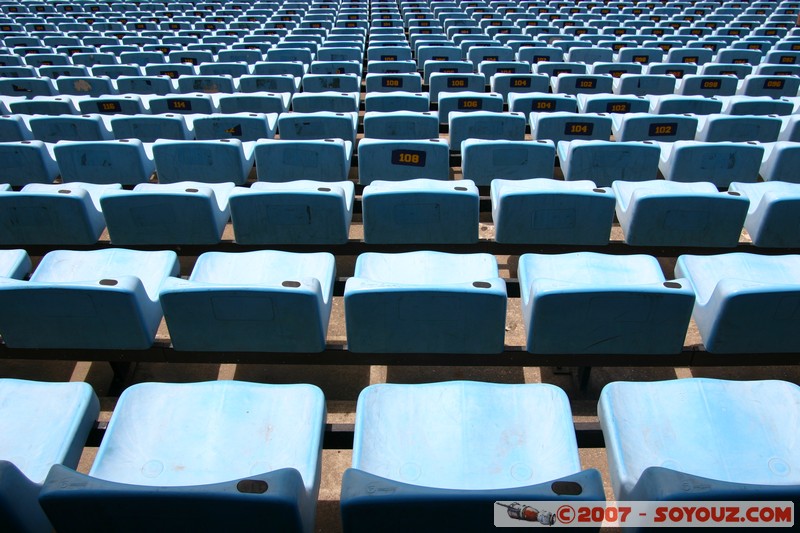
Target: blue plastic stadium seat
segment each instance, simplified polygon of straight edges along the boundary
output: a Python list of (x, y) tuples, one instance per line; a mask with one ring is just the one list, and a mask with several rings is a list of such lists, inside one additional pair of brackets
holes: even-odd
[(515, 180), (524, 180), (534, 178), (552, 178), (554, 173), (555, 147), (551, 141), (529, 141), (491, 140), (468, 138), (461, 143), (462, 166), (463, 178), (472, 181), (477, 185), (490, 185), (494, 179)]
[(667, 53), (666, 62), (671, 63), (692, 63), (698, 65), (702, 65), (706, 63), (711, 62), (714, 54), (711, 50), (705, 48), (673, 47)]
[(121, 52), (119, 55), (120, 62), (124, 64), (132, 64), (140, 66), (145, 66), (149, 64), (161, 64), (166, 62), (164, 54), (158, 51), (129, 51), (127, 52)]
[(491, 182), (492, 215), (495, 226), (495, 241), (503, 243), (526, 244), (560, 244), (607, 245), (611, 230), (615, 201), (610, 191), (599, 188), (591, 181), (565, 182), (540, 178), (536, 179), (511, 180), (497, 179)]
[(666, 281), (656, 258), (642, 255), (615, 256), (586, 252), (556, 255), (526, 254), (520, 257), (518, 268), (522, 301), (523, 318), (526, 328), (528, 352), (537, 353), (566, 354), (586, 353), (635, 354), (667, 354), (681, 352), (689, 323), (695, 296), (687, 280)]
[[(364, 13), (361, 11), (355, 11), (348, 13), (344, 12), (340, 12), (340, 17), (335, 24), (335, 28), (331, 32), (338, 30), (348, 32), (348, 36), (352, 32), (357, 32), (361, 35), (365, 36), (368, 28), (369, 28), (369, 23), (365, 20), (359, 20), (359, 13)], [(363, 33), (357, 31), (361, 30)]]
[(598, 413), (606, 444), (611, 483), (617, 500), (691, 500), (778, 501), (797, 500), (800, 488), (796, 450), (797, 406), (800, 401), (800, 390), (797, 385), (782, 381), (732, 381), (704, 378), (691, 378), (657, 382), (613, 382), (603, 388), (598, 405)]
[(53, 183), (59, 174), (59, 169), (50, 150), (51, 146), (37, 140), (27, 141), (5, 142), (0, 143), (0, 183), (5, 183), (14, 186), (20, 186), (32, 183)]
[(325, 182), (347, 181), (350, 169), (351, 157), (353, 148), (351, 142), (340, 139), (303, 140), (275, 140), (263, 139), (254, 146), (255, 162), (259, 181), (278, 183), (299, 180), (315, 180)]
[(324, 91), (315, 93), (296, 93), (292, 96), (291, 103), (293, 112), (308, 113), (324, 111), (333, 112), (357, 112), (359, 109), (359, 93), (353, 92)]
[(577, 99), (574, 95), (558, 95), (545, 92), (538, 92), (522, 93), (510, 92), (507, 99), (509, 111), (514, 112), (519, 112), (527, 114), (533, 112), (570, 112), (574, 113), (578, 112)]
[[(785, 40), (779, 41), (774, 47), (775, 50), (781, 50), (796, 51), (800, 50), (800, 45), (795, 41), (794, 37), (797, 37), (797, 31), (790, 31), (788, 35), (785, 35)], [(776, 14), (780, 12), (783, 15), (797, 15), (798, 11), (794, 8), (788, 9), (780, 8), (774, 13)], [(790, 21), (790, 18), (785, 20)]]
[(118, 249), (91, 251), (56, 251), (46, 254), (28, 281), (10, 281), (0, 284), (0, 330), (7, 345), (14, 348), (109, 349), (146, 349), (152, 345), (162, 314), (158, 298), (158, 289), (166, 276), (177, 275), (179, 267), (176, 254), (171, 251), (148, 252)]
[(407, 111), (383, 112), (367, 111), (364, 116), (364, 130), (365, 138), (388, 139), (424, 139), (437, 138), (439, 134), (439, 120), (436, 112), (411, 112)]
[(449, 157), (449, 148), (446, 142), (437, 138), (425, 140), (396, 140), (368, 139), (364, 138), (358, 144), (358, 165), (359, 183), (367, 185), (376, 180), (398, 181), (421, 178), (448, 180), (450, 172)]
[(564, 59), (564, 51), (560, 48), (549, 46), (526, 46), (519, 49), (516, 58), (519, 61), (524, 61), (532, 63), (549, 62), (562, 62)]
[(365, 98), (365, 108), (367, 112), (375, 111), (380, 112), (402, 111), (425, 112), (430, 110), (430, 97), (429, 93), (418, 92), (414, 93), (403, 91), (396, 91), (388, 93), (368, 93)]
[(367, 93), (380, 92), (390, 92), (401, 91), (414, 93), (422, 91), (422, 77), (417, 73), (398, 73), (394, 74), (376, 73), (366, 74), (365, 81)]
[(100, 209), (99, 198), (102, 193), (112, 188), (119, 189), (121, 185), (96, 185), (85, 183), (41, 184), (35, 183), (27, 185), (19, 192), (0, 192), (0, 242), (4, 244), (23, 245), (31, 244), (66, 245), (86, 245), (96, 243), (105, 228), (105, 221)]
[(221, 113), (283, 113), (289, 109), (289, 101), (291, 97), (291, 93), (277, 93), (255, 92), (257, 93), (237, 94), (228, 94), (219, 96), (219, 109)]
[(219, 112), (217, 102), (210, 94), (194, 93), (189, 94), (170, 94), (162, 96), (156, 96), (149, 100), (150, 112), (154, 114), (208, 114)]
[(331, 112), (297, 113), (291, 113), (279, 114), (278, 121), (278, 132), (281, 139), (301, 140), (306, 139), (315, 139), (338, 138), (355, 143), (358, 117), (357, 113), (335, 113)]
[(427, 61), (461, 61), (463, 57), (460, 47), (451, 44), (445, 45), (434, 45), (422, 44), (417, 48), (416, 55), (416, 59), (418, 66), (422, 69)]
[(510, 74), (530, 74), (532, 69), (530, 64), (525, 62), (509, 61), (483, 61), (478, 66), (478, 72), (484, 75), (488, 84), (493, 76), (499, 73)]
[(45, 96), (38, 96), (28, 99), (14, 101), (8, 102), (8, 108), (12, 113), (34, 115), (74, 115), (78, 114), (78, 110), (75, 99), (68, 95), (51, 97)]
[(354, 47), (334, 46), (326, 45), (318, 50), (316, 57), (318, 61), (329, 61), (333, 62), (350, 61), (355, 61), (359, 63), (363, 63), (363, 53), (361, 49)]
[(191, 123), (187, 124), (186, 120), (181, 114), (166, 114), (152, 115), (116, 116), (111, 118), (110, 123), (115, 139), (137, 139), (146, 143), (152, 143), (159, 139), (189, 140), (194, 138), (193, 125), (190, 129)]
[(371, 61), (397, 61), (412, 60), (412, 53), (410, 48), (406, 46), (369, 46), (367, 49), (367, 59)]
[(226, 93), (231, 93), (235, 92), (235, 85), (232, 77), (228, 75), (184, 75), (177, 78), (178, 92), (183, 93), (203, 93), (207, 94)]
[(507, 101), (509, 93), (527, 93), (531, 92), (544, 93), (549, 92), (549, 76), (542, 74), (520, 73), (497, 73), (491, 76), (490, 81), (491, 91), (501, 94)]
[[(0, 60), (6, 64), (0, 67), (0, 77), (5, 78), (35, 78), (39, 76), (36, 68), (28, 66), (20, 66), (8, 65), (9, 61), (5, 59), (9, 56), (3, 56)], [(24, 88), (20, 86), (21, 92), (17, 96), (25, 97), (24, 92)], [(19, 56), (12, 56), (16, 60), (20, 60)], [(11, 88), (7, 84), (4, 90)], [(3, 95), (7, 95), (4, 91)]]
[(685, 183), (662, 180), (652, 180), (644, 182), (615, 181), (612, 186), (617, 199), (617, 217), (624, 234), (625, 242), (631, 245), (664, 246), (732, 247), (738, 244), (748, 208), (748, 200), (739, 193), (718, 191), (716, 186), (708, 182)]
[(408, 60), (406, 61), (368, 61), (367, 66), (367, 73), (388, 73), (392, 74), (397, 73), (412, 73), (417, 71), (416, 62), (412, 60)]
[(71, 468), (77, 467), (86, 440), (99, 414), (99, 402), (91, 386), (84, 382), (64, 383), (49, 383), (11, 379), (0, 379), (0, 416), (2, 431), (0, 441), (0, 528), (6, 531), (24, 531), (29, 532), (50, 531), (54, 529), (37, 500), (42, 485), (52, 465), (61, 464)]
[(676, 77), (665, 74), (628, 74), (626, 73), (613, 80), (613, 90), (614, 94), (643, 96), (656, 95), (664, 95), (674, 93), (676, 82)]
[[(362, 67), (360, 61), (313, 61), (306, 75), (310, 74), (317, 75), (334, 75), (338, 76), (347, 75), (360, 77)], [(357, 52), (359, 49), (353, 49)], [(354, 90), (360, 90), (360, 86), (359, 88)], [(346, 90), (344, 89), (336, 89), (339, 90)]]
[(540, 74), (545, 74), (555, 78), (556, 77), (562, 74), (587, 74), (588, 70), (587, 65), (582, 63), (568, 62), (540, 62), (533, 65), (534, 72)]
[[(31, 271), (31, 261), (26, 251), (21, 249), (10, 249), (0, 251), (0, 277), (5, 278), (22, 279)], [(10, 190), (7, 185), (0, 184), (0, 187), (3, 191)]]
[(296, 61), (270, 61), (256, 63), (253, 67), (253, 74), (258, 75), (271, 75), (290, 74), (296, 77), (301, 77), (306, 73), (308, 66), (302, 62)]
[(719, 187), (726, 187), (732, 182), (756, 182), (764, 151), (764, 146), (754, 142), (735, 143), (731, 142), (717, 142), (709, 143), (694, 141), (677, 141), (673, 143), (663, 143), (659, 169), (666, 180), (682, 182), (710, 182)]
[(608, 74), (573, 74), (565, 73), (551, 78), (551, 82), (553, 93), (568, 94), (576, 95), (583, 94), (612, 93), (613, 88), (613, 82), (614, 78)]
[[(753, 66), (746, 64), (738, 64), (718, 63), (708, 63), (704, 65), (701, 70), (701, 74), (705, 76), (734, 76), (738, 79), (742, 79), (753, 72)], [(709, 89), (713, 87), (713, 84), (704, 84), (704, 89)], [(736, 87), (733, 88), (735, 95)]]
[(136, 95), (120, 95), (118, 96), (105, 96), (82, 99), (77, 101), (78, 107), (82, 114), (89, 114), (94, 113), (98, 114), (115, 115), (119, 114), (130, 115), (141, 114), (145, 112), (144, 106), (140, 97)]
[(658, 165), (661, 152), (659, 145), (652, 141), (634, 141), (574, 140), (567, 142), (559, 142), (557, 148), (564, 179), (568, 181), (591, 180), (601, 187), (610, 186), (612, 182), (617, 180), (630, 181), (643, 181), (656, 179), (658, 172)]
[[(66, 532), (89, 531), (109, 526), (122, 531), (141, 531), (160, 527), (220, 530), (230, 526), (232, 516), (242, 528), (255, 528), (267, 523), (282, 531), (297, 533), (313, 531), (320, 476), (320, 460), (325, 417), (325, 403), (322, 391), (313, 385), (270, 385), (230, 381), (182, 384), (144, 383), (131, 386), (121, 395), (88, 476), (63, 467), (55, 467), (50, 472), (39, 500), (56, 528)], [(109, 514), (102, 517), (103, 527), (98, 524), (97, 508), (107, 509)]]
[(75, 182), (82, 181), (94, 184), (112, 184), (133, 185), (149, 181), (155, 169), (153, 161), (141, 141), (134, 138), (114, 141), (62, 141), (53, 146), (53, 152), (63, 182)]
[[(18, 55), (9, 53), (3, 53), (0, 57), (0, 65), (5, 66), (22, 66), (23, 62), (22, 57)], [(4, 43), (7, 47), (10, 46), (8, 38), (4, 39)]]
[(643, 64), (648, 64), (662, 61), (664, 56), (664, 52), (661, 48), (655, 47), (625, 47), (620, 50), (616, 58), (618, 62), (633, 62)]
[(0, 94), (11, 96), (24, 96), (30, 98), (37, 96), (52, 96), (57, 94), (56, 88), (53, 80), (48, 78), (29, 77), (21, 78), (10, 78), (0, 79)]
[(234, 186), (231, 182), (211, 184), (185, 181), (176, 183), (162, 184), (141, 183), (131, 190), (120, 190), (106, 193), (99, 199), (108, 227), (109, 236), (114, 245), (165, 244), (215, 244), (219, 242), (230, 214), (228, 197)]
[(800, 65), (786, 65), (764, 64), (762, 63), (757, 66), (753, 72), (753, 74), (775, 77), (776, 76), (796, 76), (800, 74)]
[(715, 57), (715, 60), (720, 63), (741, 64), (757, 65), (760, 63), (763, 56), (763, 52), (759, 50), (754, 50), (731, 48), (726, 48), (718, 51)]
[(44, 142), (53, 143), (64, 140), (77, 141), (96, 141), (112, 139), (113, 137), (108, 127), (98, 115), (87, 115), (83, 116), (33, 116), (29, 122), (31, 131), (34, 138)]
[(115, 80), (119, 94), (165, 95), (177, 92), (177, 85), (174, 80), (166, 76), (120, 76)]
[(707, 115), (721, 112), (722, 108), (722, 101), (718, 99), (698, 96), (682, 95), (662, 95), (651, 97), (651, 113), (660, 114), (686, 114)]
[(495, 113), (487, 111), (461, 112), (456, 111), (449, 113), (449, 132), (451, 149), (457, 151), (461, 149), (461, 143), (468, 138), (492, 140), (503, 140), (520, 141), (524, 139), (526, 122), (524, 114), (516, 112), (504, 113)]
[(630, 95), (617, 95), (606, 93), (598, 94), (577, 94), (578, 108), (580, 113), (613, 113), (617, 114), (632, 113), (640, 113), (649, 111), (649, 102), (645, 97)]
[(71, 66), (70, 60), (66, 54), (54, 53), (48, 53), (29, 53), (24, 56), (24, 60), (27, 65), (40, 68), (54, 67)]
[(569, 62), (580, 62), (588, 64), (593, 64), (599, 62), (611, 62), (614, 58), (614, 52), (609, 48), (604, 48), (591, 46), (587, 46), (589, 43), (587, 45), (570, 47), (565, 56), (565, 60)]
[(468, 180), (454, 182), (428, 179), (412, 179), (401, 181), (372, 181), (363, 191), (362, 202), (365, 242), (385, 244), (433, 244), (450, 243), (465, 244), (478, 242), (479, 218), (479, 193), (474, 183)]
[(744, 225), (754, 245), (759, 247), (794, 248), (800, 246), (800, 208), (800, 184), (773, 181), (757, 183), (732, 183), (729, 190), (742, 195), (750, 201), (749, 209)]
[(306, 93), (316, 93), (333, 91), (338, 92), (359, 92), (361, 85), (361, 76), (354, 74), (313, 74), (309, 73), (302, 77), (302, 90)]
[[(77, 38), (64, 37), (63, 39), (75, 39), (75, 41), (69, 45), (63, 45), (57, 48), (57, 50), (66, 52), (71, 58), (72, 64), (76, 66), (85, 66), (89, 67), (102, 64), (107, 65), (117, 64), (117, 57), (115, 54), (106, 52), (97, 52), (95, 46), (82, 46), (81, 40)], [(59, 39), (57, 36), (55, 39)]]
[(765, 150), (759, 173), (764, 181), (781, 181), (795, 183), (800, 183), (800, 175), (797, 171), (800, 166), (800, 146), (796, 142), (780, 141), (776, 143), (769, 143), (764, 145)]
[(782, 99), (774, 99), (767, 96), (751, 96), (737, 95), (732, 97), (723, 98), (723, 106), (722, 113), (733, 115), (777, 115), (782, 116), (791, 115), (794, 110), (794, 104), (790, 101)]
[(299, 180), (286, 183), (273, 183), (257, 182), (248, 188), (238, 187), (230, 194), (229, 201), (235, 239), (238, 244), (343, 244), (348, 241), (354, 197), (354, 185), (351, 181), (329, 182)]
[(788, 50), (775, 49), (766, 53), (768, 54), (763, 58), (762, 62), (770, 64), (780, 64), (778, 65), (796, 64), (800, 62), (800, 52), (796, 51)]
[(612, 120), (608, 114), (586, 113), (573, 113), (563, 112), (541, 113), (531, 112), (530, 117), (532, 139), (548, 139), (554, 142), (572, 140), (610, 140)]
[(698, 124), (698, 118), (690, 115), (674, 115), (642, 113), (631, 113), (612, 116), (613, 121), (612, 130), (615, 139), (620, 142), (653, 140), (657, 141), (670, 142), (681, 140), (694, 140)]
[[(503, 349), (507, 297), (505, 283), (499, 276), (496, 259), (488, 254), (450, 254), (426, 251), (396, 254), (363, 253), (357, 257), (354, 276), (347, 280), (344, 293), (348, 348), (354, 352), (451, 353), (500, 353)], [(452, 309), (459, 309), (459, 317), (452, 316)]]
[(486, 79), (482, 74), (466, 73), (455, 73), (435, 72), (430, 75), (429, 88), (430, 98), (431, 102), (438, 102), (439, 95), (442, 93), (448, 93), (469, 91), (472, 92), (483, 92), (486, 84)]
[[(783, 123), (781, 129), (778, 139), (780, 141), (793, 141), (795, 142), (800, 141), (800, 115), (794, 114), (780, 117)], [(780, 102), (784, 104), (789, 102)]]
[(173, 183), (185, 181), (196, 181), (206, 183), (222, 183), (231, 182), (238, 185), (245, 183), (254, 163), (252, 142), (243, 143), (236, 139), (181, 141), (165, 140), (161, 139), (152, 144), (152, 149), (159, 183)]
[[(229, 59), (223, 60), (220, 53), (220, 61), (216, 63), (208, 63), (199, 65), (198, 70), (199, 75), (204, 76), (230, 76), (235, 79), (237, 79), (244, 75), (249, 75), (251, 71), (248, 64), (243, 61), (237, 62)], [(233, 52), (240, 53), (253, 52), (255, 56), (252, 61), (253, 62), (261, 60), (261, 55), (258, 51), (250, 50), (233, 50)], [(222, 51), (226, 53), (231, 51)]]
[(751, 96), (769, 96), (775, 98), (786, 96), (792, 97), (797, 95), (800, 88), (800, 77), (794, 76), (780, 76), (760, 75), (755, 74), (745, 77), (736, 93)]
[(624, 74), (636, 74), (640, 75), (645, 70), (644, 65), (638, 63), (624, 62), (626, 63), (610, 62), (609, 63), (602, 62), (600, 63), (596, 63), (591, 66), (590, 73), (595, 74), (610, 74), (615, 80), (619, 78)]
[(675, 94), (685, 95), (714, 96), (731, 96), (737, 93), (738, 79), (734, 76), (714, 76), (703, 74), (687, 75), (680, 79), (677, 83)]
[(280, 93), (288, 93), (292, 94), (299, 91), (300, 83), (301, 78), (288, 74), (276, 74), (274, 75), (244, 75), (239, 78), (239, 91), (243, 93), (263, 92)]
[[(603, 500), (602, 480), (596, 469), (582, 472), (568, 398), (563, 390), (548, 384), (499, 384), (454, 381), (445, 383), (371, 385), (361, 392), (357, 405), (352, 468), (344, 472), (341, 497), (342, 518), (345, 530), (357, 533), (371, 532), (378, 521), (386, 522), (387, 531), (436, 530), (474, 530), (477, 524), (493, 524), (493, 515), (500, 525), (514, 526), (523, 523), (510, 517), (524, 509), (519, 502), (552, 501), (552, 509), (571, 500)], [(542, 433), (529, 424), (515, 424), (511, 418), (537, 421), (550, 429)], [(539, 516), (541, 523), (550, 524), (551, 514), (542, 512)], [(492, 412), (515, 413), (512, 417), (497, 418)], [(560, 485), (572, 489), (569, 495), (559, 490)], [(443, 506), (453, 512), (440, 513)], [(373, 496), (379, 490), (382, 497)]]
[[(89, 70), (86, 66), (69, 64), (67, 65), (42, 65), (37, 68), (38, 74), (41, 77), (48, 77), (56, 80), (65, 77), (74, 77), (89, 76)], [(106, 85), (102, 83), (98, 85)], [(111, 87), (109, 84), (107, 87)]]
[(156, 64), (149, 64), (142, 67), (142, 70), (145, 76), (154, 77), (166, 77), (177, 80), (180, 76), (189, 75), (195, 75), (197, 72), (195, 66), (187, 63), (160, 63)]
[(439, 119), (442, 124), (448, 123), (448, 119), (451, 112), (467, 113), (480, 111), (492, 113), (502, 113), (503, 109), (503, 100), (502, 96), (496, 93), (492, 93), (466, 91), (453, 93), (446, 92), (439, 94), (438, 111)]
[(694, 140), (710, 142), (724, 141), (737, 142), (753, 141), (764, 142), (777, 142), (783, 123), (779, 117), (773, 116), (736, 116), (721, 114), (713, 114), (699, 117), (698, 129)]
[(287, 252), (263, 250), (243, 253), (208, 252), (200, 255), (189, 279), (170, 278), (161, 286), (160, 297), (172, 343), (176, 350), (286, 352), (321, 352), (324, 348), (331, 308), (335, 275), (335, 259), (330, 253), (295, 254)]
[(59, 94), (65, 95), (90, 96), (95, 97), (117, 93), (110, 78), (106, 77), (82, 76), (63, 76), (56, 79), (56, 84)]
[(513, 49), (507, 46), (473, 46), (468, 49), (466, 54), (467, 60), (472, 62), (476, 69), (481, 62), (509, 62), (515, 60), (515, 53)]
[(797, 306), (793, 304), (800, 301), (800, 259), (796, 256), (761, 256), (740, 252), (706, 257), (686, 255), (679, 257), (676, 268), (676, 275), (689, 278), (698, 297), (693, 316), (707, 350), (713, 353), (761, 353), (796, 352), (800, 347), (800, 341), (796, 334)]
[(261, 139), (270, 139), (274, 137), (277, 127), (278, 113), (243, 113), (217, 114), (195, 117), (193, 121), (195, 136), (198, 140), (227, 139), (236, 139), (242, 141), (255, 141)]
[(193, 65), (198, 65), (201, 63), (209, 63), (215, 61), (214, 55), (210, 52), (206, 51), (196, 51), (187, 50), (183, 51), (170, 52), (168, 56), (168, 62), (175, 63)]

